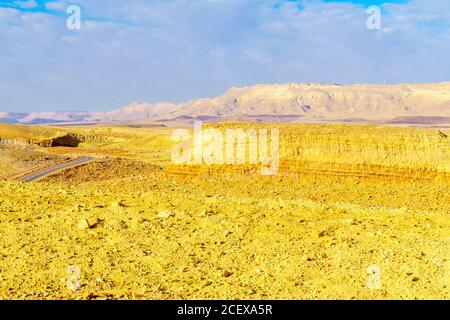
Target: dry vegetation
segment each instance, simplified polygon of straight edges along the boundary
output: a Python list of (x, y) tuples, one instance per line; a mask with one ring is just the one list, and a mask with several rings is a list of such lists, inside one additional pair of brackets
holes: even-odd
[[(230, 171), (225, 167), (174, 166), (170, 164), (171, 130), (160, 128), (85, 127), (43, 129), (35, 127), (25, 130), (51, 130), (41, 134), (43, 140), (71, 133), (80, 139), (79, 147), (40, 147), (26, 154), (46, 153), (55, 156), (93, 155), (108, 159), (66, 170), (35, 184), (0, 180), (0, 298), (15, 299), (51, 298), (116, 299), (141, 298), (151, 299), (194, 298), (350, 299), (449, 298), (450, 182), (449, 132), (427, 129), (390, 128), (369, 126), (315, 125), (281, 125), (281, 171), (277, 177), (265, 177)], [(80, 290), (72, 291), (67, 286), (67, 267), (77, 265), (82, 273)], [(367, 268), (372, 265), (381, 267), (381, 289), (367, 289)], [(2, 164), (24, 151), (9, 147), (1, 155)], [(15, 126), (12, 132), (18, 137), (31, 140)], [(220, 126), (244, 127), (246, 124), (225, 124)]]

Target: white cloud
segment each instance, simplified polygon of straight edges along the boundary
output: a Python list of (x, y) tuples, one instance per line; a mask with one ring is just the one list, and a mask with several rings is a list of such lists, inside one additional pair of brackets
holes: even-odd
[(36, 8), (38, 5), (35, 0), (26, 0), (24, 1), (15, 1), (15, 5), (16, 4), (22, 8), (27, 9)]
[(9, 8), (0, 8), (0, 22), (2, 22), (10, 20), (18, 16), (20, 13), (18, 10)]
[[(175, 101), (219, 94), (229, 87), (265, 82), (384, 82), (421, 82), (450, 80), (450, 42), (450, 5), (448, 0), (417, 0), (401, 5), (387, 4), (383, 6), (382, 31), (371, 31), (366, 28), (367, 15), (364, 6), (346, 3), (323, 3), (318, 0), (302, 1), (304, 8), (300, 11), (292, 1), (274, 10), (272, 1), (248, 0), (207, 1), (203, 0), (134, 0), (124, 1), (98, 0), (94, 1), (78, 0), (84, 19), (81, 31), (66, 30), (64, 16), (41, 13), (23, 13), (9, 9), (0, 10), (0, 110), (111, 109), (135, 100), (152, 102), (164, 100)], [(48, 9), (62, 11), (64, 0), (45, 4)]]
[(44, 4), (45, 8), (49, 10), (62, 11), (66, 11), (67, 8), (70, 4), (68, 2), (64, 1), (51, 1), (53, 2), (48, 2)]

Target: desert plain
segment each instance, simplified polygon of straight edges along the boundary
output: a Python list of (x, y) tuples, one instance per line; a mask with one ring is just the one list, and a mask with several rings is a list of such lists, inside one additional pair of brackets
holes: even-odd
[[(437, 299), (450, 299), (450, 130), (445, 128), (416, 128), (369, 125), (332, 124), (256, 124), (227, 122), (211, 125), (217, 128), (260, 126), (280, 129), (280, 168), (275, 176), (261, 176), (249, 165), (236, 166), (216, 165), (175, 165), (171, 160), (173, 127), (104, 125), (63, 127), (0, 125), (0, 299)], [(93, 157), (92, 161), (30, 182), (19, 182), (20, 176), (38, 169), (52, 166), (82, 156)], [(70, 286), (74, 270), (79, 270), (78, 285)]]

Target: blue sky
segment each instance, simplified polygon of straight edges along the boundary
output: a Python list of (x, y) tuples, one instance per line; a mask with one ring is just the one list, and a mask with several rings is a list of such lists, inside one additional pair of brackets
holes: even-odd
[[(395, 1), (367, 0), (294, 0), (290, 1), (262, 0), (104, 0), (44, 1), (40, 0), (0, 1), (0, 111), (54, 111), (73, 110), (106, 111), (137, 101), (154, 103), (161, 101), (178, 102), (190, 99), (219, 95), (232, 86), (245, 86), (261, 83), (307, 82), (356, 83), (438, 82), (450, 80), (450, 0), (399, 0)], [(81, 6), (82, 30), (67, 30), (66, 25), (66, 9), (71, 3)], [(369, 16), (365, 9), (371, 5), (380, 5), (382, 13), (380, 30), (369, 30), (365, 24)]]
[[(25, 11), (52, 11), (45, 8), (45, 3), (55, 2), (59, 1), (53, 0), (48, 1), (46, 0), (40, 0), (30, 1), (24, 0), (20, 1), (14, 0), (0, 0), (0, 6), (6, 7), (15, 8)], [(335, 2), (360, 4), (365, 6), (376, 5), (380, 5), (386, 3), (406, 3), (411, 0), (323, 0), (323, 2), (328, 3)], [(289, 2), (296, 3), (301, 3), (301, 0), (281, 0), (279, 1), (274, 1), (277, 3)], [(23, 4), (28, 2), (30, 5), (28, 8), (23, 6)], [(76, 4), (76, 1), (71, 1), (70, 4)], [(36, 5), (32, 6), (33, 2)]]

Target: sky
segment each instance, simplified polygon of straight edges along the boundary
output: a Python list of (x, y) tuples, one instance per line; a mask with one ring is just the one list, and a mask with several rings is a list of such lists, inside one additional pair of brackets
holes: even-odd
[[(231, 87), (240, 87), (263, 83), (311, 82), (346, 83), (406, 83), (450, 81), (450, 0), (444, 0), (334, 0), (102, 0), (46, 1), (40, 0), (0, 1), (0, 112), (63, 111), (108, 111), (136, 102), (177, 102), (220, 95)], [(81, 10), (81, 29), (67, 29), (67, 8), (75, 3)], [(371, 5), (379, 6), (381, 14), (380, 29), (369, 29), (366, 24), (371, 15), (365, 11)]]

